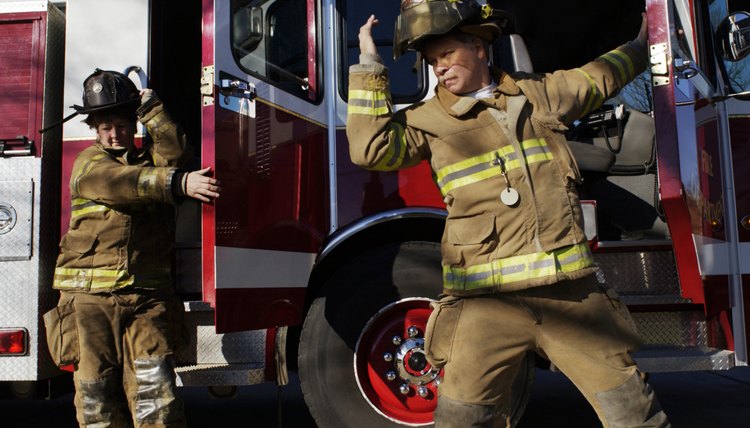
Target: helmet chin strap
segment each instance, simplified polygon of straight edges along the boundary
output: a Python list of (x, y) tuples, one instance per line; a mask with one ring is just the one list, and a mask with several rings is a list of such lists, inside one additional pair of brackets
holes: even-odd
[(79, 114), (78, 112), (75, 112), (60, 120), (51, 124), (46, 127), (41, 129), (38, 131), (40, 134), (44, 134), (44, 133), (53, 129), (61, 125), (71, 119), (75, 116)]

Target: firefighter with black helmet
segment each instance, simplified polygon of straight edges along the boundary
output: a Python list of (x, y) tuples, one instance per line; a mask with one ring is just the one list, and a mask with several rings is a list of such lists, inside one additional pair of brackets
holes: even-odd
[(394, 58), (407, 50), (417, 50), (432, 68), (439, 82), (432, 99), (394, 112), (386, 70), (378, 56), (371, 31), (378, 20), (372, 15), (360, 29), (360, 63), (350, 68), (347, 131), (353, 163), (377, 171), (391, 171), (429, 160), (437, 184), (444, 197), (448, 214), (442, 241), (443, 292), (426, 325), (425, 350), (431, 365), (445, 370), (434, 417), (436, 428), (510, 426), (511, 384), (527, 352), (534, 352), (548, 359), (571, 379), (595, 410), (604, 427), (668, 427), (669, 421), (629, 353), (641, 343), (629, 312), (595, 266), (584, 234), (582, 210), (576, 188), (581, 176), (565, 140), (564, 131), (570, 123), (598, 107), (646, 68), (646, 15), (637, 38), (576, 69), (547, 74), (507, 73), (489, 66), (489, 44), (511, 24), (510, 16), (485, 2), (470, 0), (402, 0), (394, 36)]
[[(44, 316), (50, 351), (56, 364), (74, 367), (76, 417), (81, 427), (182, 427), (186, 425), (182, 403), (175, 394), (174, 353), (186, 340), (183, 303), (176, 295), (171, 274), (171, 245), (173, 241), (174, 217), (173, 205), (188, 197), (207, 202), (219, 196), (220, 188), (208, 169), (188, 172), (181, 169), (192, 155), (182, 128), (172, 120), (155, 92), (149, 88), (139, 91), (130, 79), (120, 72), (97, 70), (84, 81), (83, 106), (73, 106), (77, 114), (87, 114), (85, 121), (97, 134), (96, 143), (79, 153), (73, 165), (70, 182), (71, 210), (69, 229), (61, 240), (52, 286), (61, 292), (58, 306)], [(154, 143), (139, 148), (135, 143), (136, 124), (139, 120), (145, 126)]]

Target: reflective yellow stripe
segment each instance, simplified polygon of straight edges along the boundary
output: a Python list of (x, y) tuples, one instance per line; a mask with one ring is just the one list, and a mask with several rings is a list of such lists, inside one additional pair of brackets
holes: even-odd
[(75, 193), (79, 193), (79, 182), (81, 178), (90, 172), (96, 162), (100, 160), (106, 156), (105, 154), (101, 153), (90, 157), (86, 162), (81, 165), (77, 169), (73, 171), (71, 176), (74, 177), (73, 186)]
[(593, 259), (587, 244), (583, 243), (551, 251), (509, 257), (495, 260), (489, 263), (462, 268), (443, 265), (444, 288), (453, 290), (468, 291), (491, 287), (500, 287), (504, 285), (522, 281), (531, 281), (550, 277), (560, 273), (573, 272), (593, 265)]
[(393, 171), (404, 165), (408, 148), (404, 129), (402, 125), (396, 122), (389, 123), (389, 144), (387, 150), (386, 156), (370, 169), (380, 171)]
[(125, 270), (119, 270), (92, 268), (87, 269), (59, 267), (55, 269), (54, 278), (54, 288), (59, 289), (84, 289), (89, 290), (112, 289), (117, 289), (135, 284), (140, 287), (144, 287), (148, 288), (162, 286), (171, 284), (169, 269), (146, 274), (131, 275)]
[(71, 202), (71, 219), (88, 213), (95, 212), (105, 212), (111, 209), (109, 207), (95, 202), (87, 199), (79, 198), (74, 198)]
[(600, 91), (592, 77), (588, 73), (578, 67), (576, 70), (583, 74), (590, 84), (590, 89), (589, 94), (585, 103), (586, 106), (584, 110), (584, 114), (588, 113), (594, 109), (599, 107), (604, 100), (603, 94)]
[[(446, 166), (437, 171), (435, 179), (438, 186), (444, 196), (454, 189), (488, 179), (502, 174), (502, 169), (497, 162), (498, 155), (504, 159), (506, 172), (521, 167), (522, 164), (512, 146), (508, 145), (497, 150), (467, 159), (457, 163)], [(529, 139), (521, 143), (527, 165), (528, 164), (552, 160), (553, 156), (544, 139)]]
[[(613, 50), (599, 57), (600, 59), (616, 67), (619, 72), (621, 78), (620, 83), (623, 84), (635, 76), (634, 67), (630, 57), (625, 53), (619, 50)], [(627, 67), (627, 70), (624, 68)]]
[(375, 116), (387, 115), (390, 111), (390, 104), (388, 96), (384, 91), (380, 90), (377, 91), (353, 89), (349, 91), (348, 110), (348, 114), (357, 114)]

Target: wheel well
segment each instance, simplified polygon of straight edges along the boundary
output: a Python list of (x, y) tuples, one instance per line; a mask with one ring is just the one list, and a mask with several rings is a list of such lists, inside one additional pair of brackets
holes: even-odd
[[(326, 281), (333, 273), (337, 267), (373, 248), (386, 245), (411, 241), (420, 241), (440, 243), (445, 221), (440, 218), (425, 216), (417, 217), (399, 218), (376, 224), (356, 232), (333, 249), (321, 259), (317, 261), (310, 278), (306, 294), (304, 311), (305, 317), (313, 301), (326, 293), (325, 286)], [(287, 359), (290, 370), (297, 371), (297, 359), (299, 342), (302, 326), (294, 326), (288, 328), (287, 341)]]
[(440, 242), (444, 226), (444, 220), (431, 217), (412, 217), (392, 220), (377, 224), (357, 232), (337, 246), (322, 259), (317, 261), (310, 278), (305, 305), (305, 312), (315, 298), (325, 294), (324, 285), (326, 280), (337, 266), (350, 260), (373, 248), (385, 245), (411, 241)]

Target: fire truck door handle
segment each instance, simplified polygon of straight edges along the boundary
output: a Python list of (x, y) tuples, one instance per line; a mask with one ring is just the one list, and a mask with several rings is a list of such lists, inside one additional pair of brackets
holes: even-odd
[(679, 74), (679, 76), (685, 79), (689, 79), (693, 77), (699, 72), (692, 61), (678, 58), (675, 58), (674, 65), (674, 70), (676, 75)]
[(132, 65), (126, 68), (123, 74), (129, 76), (131, 72), (135, 72), (138, 78), (142, 88), (148, 88), (148, 79), (146, 74), (143, 69), (139, 66)]
[(251, 101), (256, 98), (256, 90), (254, 85), (239, 80), (221, 79), (219, 87), (221, 93), (226, 97), (232, 96), (241, 98), (245, 98)]

